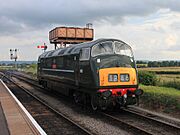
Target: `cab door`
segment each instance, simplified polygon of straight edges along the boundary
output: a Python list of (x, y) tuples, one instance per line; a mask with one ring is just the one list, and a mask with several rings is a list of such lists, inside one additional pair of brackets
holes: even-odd
[(80, 51), (79, 66), (79, 84), (85, 86), (85, 87), (89, 87), (89, 85), (92, 80), (91, 75), (92, 77), (91, 73), (90, 62), (90, 48), (82, 48)]
[(74, 73), (75, 77), (75, 85), (78, 86), (79, 86), (79, 55), (75, 55), (74, 58), (74, 69), (75, 75)]

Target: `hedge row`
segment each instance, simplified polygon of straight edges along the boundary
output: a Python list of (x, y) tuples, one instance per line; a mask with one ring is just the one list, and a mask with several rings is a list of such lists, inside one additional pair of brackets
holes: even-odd
[(157, 74), (180, 74), (180, 71), (152, 71), (150, 72), (155, 72)]
[(157, 78), (155, 73), (154, 72), (144, 71), (139, 71), (138, 73), (139, 83), (146, 85), (151, 85), (155, 86), (157, 81)]

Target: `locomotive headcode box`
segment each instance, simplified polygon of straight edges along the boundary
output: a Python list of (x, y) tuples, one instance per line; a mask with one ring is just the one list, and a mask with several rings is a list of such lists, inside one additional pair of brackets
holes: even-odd
[(93, 34), (93, 29), (91, 28), (86, 28), (70, 27), (56, 27), (56, 28), (50, 31), (49, 33), (49, 37), (50, 43), (63, 43), (61, 42), (66, 43), (79, 43), (84, 42), (91, 41), (93, 40), (94, 32)]

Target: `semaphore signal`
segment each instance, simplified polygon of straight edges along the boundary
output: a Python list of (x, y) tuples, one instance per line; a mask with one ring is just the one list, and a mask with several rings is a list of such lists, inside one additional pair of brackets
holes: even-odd
[(38, 45), (37, 48), (41, 49), (45, 52), (47, 48), (47, 46), (44, 42), (44, 45)]
[(18, 49), (10, 49), (10, 59), (13, 60), (14, 59), (15, 60), (14, 65), (15, 69), (17, 69), (17, 65), (16, 60), (17, 62), (18, 57), (17, 53)]

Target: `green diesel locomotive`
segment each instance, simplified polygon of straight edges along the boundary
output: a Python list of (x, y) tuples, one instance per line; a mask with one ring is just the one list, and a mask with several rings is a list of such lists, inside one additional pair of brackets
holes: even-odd
[(136, 67), (131, 47), (124, 42), (120, 40), (114, 39), (99, 39), (91, 42), (87, 42), (79, 44), (71, 45), (68, 47), (46, 52), (39, 56), (38, 63), (38, 78), (39, 82), (43, 87), (54, 90), (66, 95), (73, 96), (76, 103), (81, 101), (86, 102), (90, 102), (93, 109), (95, 110), (98, 108), (105, 109), (112, 106), (126, 106), (130, 104), (136, 104), (138, 97), (144, 92), (138, 88), (138, 79)]

